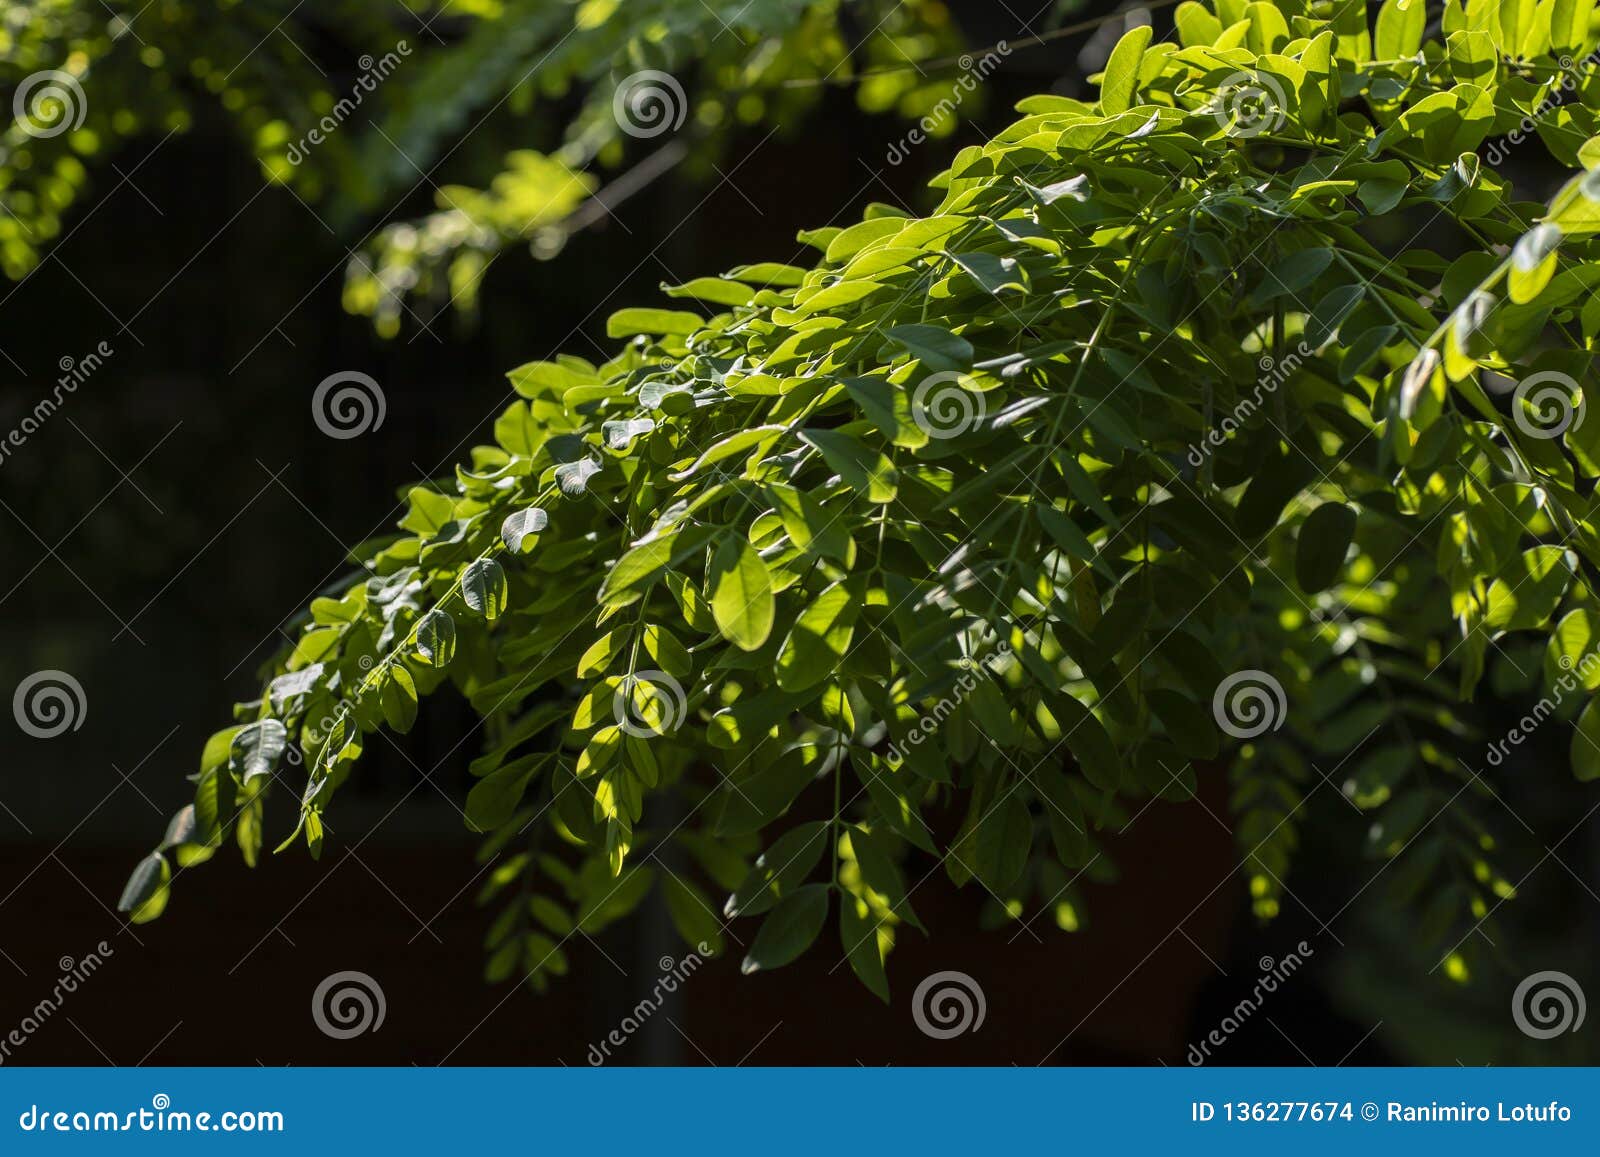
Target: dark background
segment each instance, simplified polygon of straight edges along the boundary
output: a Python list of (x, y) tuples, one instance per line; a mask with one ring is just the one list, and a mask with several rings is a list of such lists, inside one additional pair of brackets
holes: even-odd
[[(545, 265), (514, 249), (489, 273), (476, 322), (445, 314), (386, 343), (339, 307), (344, 262), (369, 227), (431, 210), (433, 184), (477, 180), (530, 130), (507, 112), (385, 214), (337, 233), (295, 195), (268, 187), (227, 127), (203, 116), (187, 135), (134, 141), (111, 159), (38, 270), (0, 292), (0, 427), (11, 428), (55, 382), (58, 362), (109, 342), (114, 354), (39, 432), (0, 466), (0, 693), (42, 667), (70, 671), (87, 693), (82, 727), (52, 740), (31, 739), (0, 714), (0, 1037), (55, 984), (59, 962), (111, 945), (106, 965), (6, 1063), (503, 1063), (576, 1064), (652, 990), (665, 958), (685, 954), (657, 910), (567, 948), (573, 971), (546, 996), (482, 981), (484, 914), (472, 905), (480, 870), (459, 810), (469, 784), (471, 712), (457, 702), (434, 702), (402, 745), (376, 744), (340, 800), (323, 863), (297, 848), (249, 872), (231, 850), (179, 882), (163, 919), (134, 929), (114, 909), (125, 875), (185, 799), (201, 744), (257, 686), (255, 668), (283, 639), (277, 628), (344, 569), (344, 549), (393, 523), (399, 483), (436, 474), (481, 439), (508, 398), (504, 370), (563, 350), (598, 358), (612, 309), (658, 301), (657, 286), (754, 260), (805, 259), (795, 229), (851, 221), (874, 199), (928, 208), (923, 182), (953, 149), (1005, 124), (1012, 101), (1035, 90), (1079, 90), (1081, 36), (1029, 47), (1001, 6), (957, 5), (974, 45), (1009, 37), (1013, 51), (953, 140), (923, 146), (898, 168), (882, 160), (907, 125), (860, 115), (848, 90), (832, 90), (806, 123), (738, 135), (706, 182), (680, 172), (656, 184)], [(1596, 945), (1596, 826), (1574, 824), (1596, 801), (1570, 784), (1557, 725), (1497, 780), (1533, 830), (1496, 816), (1522, 887), (1506, 969), (1459, 991), (1398, 945), (1407, 920), (1364, 886), (1383, 866), (1356, 858), (1365, 822), (1330, 788), (1305, 807), (1306, 842), (1279, 920), (1255, 922), (1228, 831), (1226, 769), (1206, 769), (1199, 802), (1154, 805), (1110, 843), (1124, 879), (1086, 889), (1088, 928), (1066, 936), (1048, 918), (983, 932), (979, 899), (934, 873), (914, 894), (932, 939), (906, 930), (889, 964), (895, 1004), (883, 1007), (851, 977), (831, 933), (801, 962), (776, 974), (740, 978), (735, 924), (728, 957), (704, 967), (613, 1057), (623, 1063), (1184, 1063), (1187, 1048), (1220, 1023), (1261, 972), (1305, 940), (1308, 964), (1213, 1055), (1215, 1063), (1298, 1064), (1595, 1060), (1591, 1031), (1556, 1042), (1526, 1042), (1510, 1025), (1509, 992), (1534, 967), (1582, 973)], [(946, 1042), (923, 1037), (908, 1014), (917, 980), (943, 968), (971, 973), (988, 998), (982, 1029)], [(307, 1008), (321, 978), (347, 968), (372, 974), (387, 996), (382, 1029), (347, 1042), (322, 1035)], [(310, 391), (340, 369), (372, 374), (388, 398), (384, 426), (352, 441), (332, 442), (312, 422)], [(1492, 735), (1521, 709), (1514, 701), (1482, 708), (1476, 720)], [(269, 848), (288, 811), (269, 808)]]

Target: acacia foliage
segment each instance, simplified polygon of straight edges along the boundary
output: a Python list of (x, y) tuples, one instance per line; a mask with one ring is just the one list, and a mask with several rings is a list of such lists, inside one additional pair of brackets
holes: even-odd
[[(103, 0), (37, 0), (0, 8), (0, 81), (16, 114), (0, 138), (0, 273), (23, 278), (60, 233), (64, 218), (119, 141), (143, 137), (157, 141), (139, 164), (199, 118), (222, 116), (271, 183), (287, 186), (323, 220), (348, 232), (356, 221), (389, 214), (425, 183), (435, 193), (437, 212), (378, 230), (348, 264), (344, 304), (392, 336), (407, 309), (471, 308), (479, 279), (496, 253), (530, 239), (547, 256), (561, 247), (564, 221), (599, 182), (595, 169), (615, 168), (646, 147), (633, 139), (681, 125), (704, 175), (727, 128), (760, 122), (795, 125), (819, 100), (818, 78), (854, 79), (861, 108), (917, 119), (952, 91), (948, 69), (925, 73), (921, 65), (959, 51), (960, 32), (939, 0), (763, 0), (713, 5), (691, 0), (422, 0), (374, 5), (368, 0), (324, 0), (311, 7), (292, 0), (173, 0), (108, 3)], [(516, 141), (499, 172), (462, 174), (462, 160), (443, 168), (467, 136)], [(614, 108), (620, 90), (641, 75), (655, 94), (642, 125), (627, 126)], [(940, 117), (937, 132), (953, 130), (955, 118)]]
[[(260, 695), (206, 746), (193, 804), (134, 875), (122, 905), (143, 921), (166, 906), (172, 870), (208, 858), (230, 830), (254, 862), (270, 789), (298, 797), (298, 837), (319, 851), (330, 805), (376, 731), (409, 729), (421, 697), (450, 684), (479, 710), (489, 740), (465, 814), (488, 834), (491, 979), (564, 971), (564, 939), (623, 917), (658, 885), (687, 941), (720, 947), (725, 916), (758, 917), (744, 967), (773, 968), (799, 956), (832, 918), (859, 979), (886, 997), (885, 953), (916, 919), (912, 895), (934, 869), (990, 893), (994, 918), (1082, 919), (1080, 885), (1115, 875), (1100, 842), (1156, 798), (1189, 800), (1200, 769), (1226, 764), (1242, 861), (1260, 915), (1274, 914), (1309, 796), (1328, 777), (1365, 813), (1383, 887), (1419, 904), (1419, 928), (1460, 980), (1484, 938), (1467, 938), (1513, 891), (1492, 863), (1493, 775), (1456, 702), (1475, 693), (1490, 653), (1538, 654), (1525, 671), (1575, 724), (1574, 771), (1600, 773), (1594, 597), (1599, 422), (1580, 420), (1600, 310), (1600, 178), (1578, 174), (1546, 206), (1522, 201), (1477, 152), (1537, 112), (1536, 137), (1563, 163), (1586, 159), (1598, 106), (1589, 2), (1447, 5), (1441, 35), (1425, 37), (1422, 3), (1387, 3), (1369, 30), (1362, 7), (1226, 2), (1177, 10), (1177, 44), (1134, 28), (1111, 55), (1097, 104), (1039, 95), (993, 140), (957, 152), (925, 217), (874, 205), (857, 225), (801, 233), (815, 265), (756, 264), (665, 290), (687, 308), (626, 308), (608, 322), (620, 351), (603, 366), (567, 356), (511, 372), (518, 397), (455, 475), (416, 485), (398, 535), (359, 552), (360, 573), (340, 596), (318, 599)], [(294, 746), (309, 758), (291, 777), (281, 757)]]

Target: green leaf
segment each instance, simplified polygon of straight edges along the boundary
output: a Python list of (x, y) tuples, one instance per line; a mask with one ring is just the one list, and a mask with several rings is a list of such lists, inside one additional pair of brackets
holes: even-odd
[(137, 924), (147, 923), (160, 915), (168, 902), (171, 871), (167, 859), (159, 852), (153, 852), (140, 861), (129, 878), (118, 903), (118, 910), (130, 913), (130, 920)]
[(456, 644), (456, 633), (454, 621), (450, 615), (441, 609), (434, 608), (418, 624), (416, 635), (417, 653), (427, 665), (437, 668), (447, 666), (454, 657)]
[(409, 671), (397, 661), (389, 669), (380, 687), (380, 707), (386, 722), (396, 731), (403, 734), (409, 731), (416, 721), (418, 707), (418, 697), (414, 680)]
[[(1168, 689), (1153, 689), (1146, 695), (1152, 710), (1177, 748), (1191, 757), (1202, 759), (1215, 758), (1219, 748), (1219, 738), (1214, 718), (1208, 710), (1203, 709), (1181, 693)], [(1175, 766), (1160, 769), (1164, 778), (1169, 778), (1178, 773), (1179, 768)]]
[(801, 691), (816, 685), (836, 673), (848, 650), (860, 603), (843, 581), (826, 588), (799, 616), (777, 655), (775, 676), (778, 686), (789, 691)]
[(828, 906), (829, 888), (822, 883), (803, 887), (781, 900), (761, 925), (741, 966), (742, 973), (749, 975), (761, 970), (775, 969), (791, 962), (802, 954), (816, 938), (826, 920)]
[(775, 617), (775, 600), (771, 575), (766, 565), (747, 540), (737, 535), (728, 535), (723, 538), (708, 568), (707, 586), (712, 610), (719, 630), (723, 637), (744, 651), (755, 651), (765, 643), (772, 630)]
[(541, 752), (521, 758), (506, 764), (477, 782), (468, 794), (465, 810), (465, 821), (469, 829), (481, 832), (491, 831), (506, 823), (514, 816), (532, 778), (550, 756)]
[(998, 296), (1006, 292), (1026, 293), (1029, 282), (1027, 271), (1017, 259), (981, 251), (965, 253), (949, 253), (949, 257), (983, 289), (991, 295)]
[(501, 537), (508, 549), (514, 554), (523, 553), (525, 547), (531, 547), (531, 540), (548, 526), (549, 516), (545, 510), (538, 508), (529, 508), (516, 512), (507, 517), (502, 524)]
[(1298, 294), (1324, 273), (1333, 260), (1333, 251), (1326, 247), (1312, 247), (1299, 250), (1283, 258), (1267, 270), (1263, 279), (1250, 294), (1250, 303), (1258, 307), (1286, 294)]
[(607, 572), (599, 593), (600, 604), (613, 609), (635, 603), (654, 582), (666, 575), (668, 568), (677, 565), (702, 549), (711, 538), (711, 530), (696, 526), (644, 539), (624, 553)]
[(1081, 174), (1043, 187), (1035, 186), (1017, 177), (1017, 184), (1023, 188), (1038, 205), (1048, 207), (1062, 200), (1069, 200), (1079, 203), (1086, 202), (1089, 198), (1089, 187), (1087, 175)]
[(670, 476), (673, 481), (683, 481), (701, 472), (704, 468), (746, 451), (773, 443), (788, 428), (782, 425), (766, 425), (738, 431), (721, 439), (711, 446), (688, 467)]
[(1295, 562), (1296, 581), (1307, 594), (1321, 591), (1334, 584), (1343, 569), (1347, 552), (1354, 536), (1357, 520), (1356, 510), (1337, 502), (1325, 502), (1312, 511), (1302, 524), (1298, 535)]
[(910, 392), (882, 378), (849, 377), (845, 379), (846, 389), (864, 413), (893, 444), (913, 449), (927, 444), (930, 436), (923, 425), (918, 423), (913, 415)]
[(853, 544), (848, 530), (839, 517), (828, 514), (809, 494), (786, 485), (772, 484), (767, 487), (767, 492), (791, 541), (798, 550), (810, 551), (848, 567), (854, 556)]
[(830, 468), (836, 472), (845, 483), (874, 503), (892, 502), (898, 493), (898, 474), (891, 462), (882, 453), (872, 450), (852, 435), (831, 430), (802, 430), (800, 439), (818, 448)]
[(1377, 58), (1387, 60), (1401, 59), (1415, 56), (1420, 49), (1425, 28), (1427, 7), (1424, 0), (1385, 0), (1376, 21), (1374, 49)]
[(1595, 0), (1553, 0), (1550, 35), (1552, 49), (1559, 54), (1577, 56), (1587, 45), (1589, 27)]
[(707, 956), (721, 955), (724, 941), (720, 919), (701, 890), (675, 873), (667, 872), (662, 879), (662, 888), (672, 923), (686, 943), (699, 952)]
[(831, 824), (826, 821), (816, 821), (796, 826), (778, 838), (758, 859), (725, 904), (724, 914), (730, 919), (761, 914), (769, 910), (781, 899), (799, 890), (814, 870), (829, 846)]
[(637, 334), (686, 336), (693, 333), (704, 325), (704, 320), (696, 313), (655, 308), (625, 308), (612, 314), (607, 320), (607, 336), (614, 338), (630, 337)]
[(1537, 299), (1556, 272), (1559, 255), (1558, 251), (1562, 236), (1560, 228), (1556, 224), (1547, 223), (1536, 226), (1520, 238), (1513, 250), (1508, 279), (1510, 297), (1515, 304), (1526, 304)]
[(904, 877), (890, 850), (891, 839), (887, 838), (881, 830), (868, 830), (856, 824), (850, 830), (850, 842), (864, 882), (875, 892), (881, 895), (895, 915), (918, 928), (923, 927), (911, 907)]
[(976, 353), (969, 342), (944, 327), (928, 324), (914, 323), (891, 327), (885, 332), (888, 339), (902, 346), (921, 363), (923, 369), (932, 372), (959, 371), (970, 369)]
[(662, 289), (667, 297), (687, 297), (728, 306), (748, 305), (754, 295), (749, 287), (737, 281), (714, 277), (697, 277), (682, 285), (673, 286), (663, 283)]
[(878, 924), (866, 902), (847, 892), (840, 897), (840, 935), (852, 970), (865, 986), (887, 1005), (890, 1001), (890, 992), (883, 957), (878, 938)]
[(1600, 699), (1591, 699), (1585, 706), (1578, 719), (1571, 744), (1571, 760), (1574, 773), (1578, 780), (1588, 782), (1600, 778)]
[(1567, 613), (1553, 630), (1547, 647), (1546, 662), (1547, 681), (1553, 686), (1559, 679), (1572, 679), (1586, 691), (1600, 690), (1600, 613), (1587, 607), (1579, 607)]
[(492, 559), (480, 558), (469, 565), (461, 575), (461, 587), (464, 601), (469, 608), (491, 621), (496, 620), (506, 609), (508, 598), (508, 584), (503, 570), (499, 564)]
[(974, 830), (975, 861), (970, 868), (993, 893), (1004, 898), (1025, 868), (1033, 837), (1032, 819), (1025, 804), (1016, 791), (1008, 788), (1004, 796), (979, 819)]
[(1049, 709), (1056, 718), (1062, 730), (1062, 741), (1073, 755), (1089, 782), (1104, 790), (1114, 791), (1120, 786), (1123, 762), (1105, 728), (1088, 709), (1069, 695), (1061, 694), (1049, 699)]
[(1142, 61), (1153, 34), (1153, 28), (1147, 24), (1136, 26), (1123, 35), (1114, 48), (1107, 63), (1101, 83), (1101, 107), (1106, 114), (1120, 113), (1131, 107)]
[(1490, 587), (1484, 619), (1485, 626), (1494, 631), (1509, 631), (1539, 627), (1551, 617), (1565, 594), (1575, 566), (1575, 558), (1571, 552), (1555, 546), (1541, 546), (1528, 550), (1512, 560)]
[(1364, 286), (1359, 284), (1344, 286), (1334, 289), (1319, 299), (1306, 322), (1305, 341), (1313, 350), (1319, 350), (1338, 335), (1339, 328), (1362, 300), (1366, 291)]
[(255, 777), (272, 775), (285, 751), (287, 743), (287, 731), (280, 721), (268, 718), (242, 727), (234, 734), (231, 744), (230, 763), (241, 782), (247, 782)]

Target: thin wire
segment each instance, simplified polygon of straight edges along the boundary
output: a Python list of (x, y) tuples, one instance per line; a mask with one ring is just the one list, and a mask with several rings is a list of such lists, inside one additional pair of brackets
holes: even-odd
[(1014, 48), (1006, 40), (980, 49), (972, 49), (957, 55), (934, 60), (880, 68), (853, 75), (834, 77), (795, 78), (781, 82), (780, 88), (803, 88), (827, 85), (843, 86), (878, 77), (912, 71), (934, 71), (954, 65), (969, 67), (974, 59), (999, 50), (1005, 44), (1007, 53), (1044, 45), (1048, 42), (1087, 31), (1091, 31), (1138, 11), (1154, 11), (1178, 4), (1182, 0), (1148, 0), (1108, 14), (1052, 30), (1043, 34), (1028, 34), (1029, 41)]

